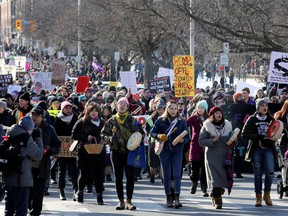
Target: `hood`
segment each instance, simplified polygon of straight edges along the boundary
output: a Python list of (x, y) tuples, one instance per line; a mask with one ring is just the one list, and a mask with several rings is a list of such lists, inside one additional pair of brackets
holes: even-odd
[(17, 136), (23, 133), (26, 133), (27, 131), (25, 129), (18, 125), (15, 124), (11, 126), (10, 129), (7, 130), (7, 135), (10, 136)]

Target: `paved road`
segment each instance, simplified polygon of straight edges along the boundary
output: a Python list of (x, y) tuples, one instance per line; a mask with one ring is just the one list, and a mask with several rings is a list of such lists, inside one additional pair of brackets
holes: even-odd
[[(260, 208), (254, 207), (255, 199), (253, 189), (253, 176), (250, 174), (244, 174), (244, 179), (235, 179), (234, 187), (231, 196), (224, 194), (224, 205), (222, 210), (214, 210), (211, 204), (211, 199), (202, 197), (202, 192), (198, 191), (194, 196), (189, 193), (190, 183), (186, 172), (183, 178), (182, 185), (182, 192), (180, 197), (183, 204), (183, 208), (177, 209), (169, 209), (165, 207), (165, 199), (163, 187), (160, 183), (158, 178), (153, 186), (148, 180), (144, 178), (136, 183), (133, 202), (137, 207), (137, 211), (127, 211), (129, 210), (116, 211), (115, 207), (117, 203), (115, 188), (113, 183), (106, 183), (105, 185), (104, 206), (98, 206), (96, 203), (96, 194), (85, 194), (83, 204), (72, 201), (72, 191), (69, 184), (66, 190), (67, 201), (60, 201), (56, 185), (52, 185), (50, 189), (50, 196), (46, 196), (44, 199), (44, 205), (42, 215), (69, 216), (79, 215), (84, 216), (101, 215), (105, 216), (120, 215), (158, 216), (163, 215), (228, 215), (232, 216), (247, 215), (287, 215), (288, 205), (288, 198), (285, 197), (281, 200), (277, 198), (276, 189), (276, 183), (279, 179), (274, 179), (273, 189), (272, 194), (273, 204), (272, 208), (265, 205)], [(0, 216), (4, 210), (3, 201), (0, 205)]]

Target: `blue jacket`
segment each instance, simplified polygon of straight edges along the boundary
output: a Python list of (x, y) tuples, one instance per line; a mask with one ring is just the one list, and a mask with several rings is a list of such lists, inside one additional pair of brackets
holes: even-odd
[[(169, 135), (168, 138), (169, 138), (168, 141), (165, 142), (164, 145), (162, 152), (166, 151), (170, 151), (168, 150), (175, 152), (181, 151), (182, 152), (183, 147), (185, 143), (189, 142), (189, 138), (188, 134), (184, 137), (184, 141), (181, 143), (176, 144), (178, 145), (173, 146), (172, 143), (175, 138), (185, 130), (187, 130), (187, 125), (186, 121), (180, 118), (179, 117), (174, 129), (177, 129)], [(157, 139), (158, 134), (164, 134), (165, 132), (166, 136), (168, 132), (167, 129), (168, 129), (170, 125), (170, 122), (167, 117), (167, 119), (163, 120), (163, 117), (159, 117), (156, 121), (153, 127), (150, 132), (150, 134), (153, 138)]]

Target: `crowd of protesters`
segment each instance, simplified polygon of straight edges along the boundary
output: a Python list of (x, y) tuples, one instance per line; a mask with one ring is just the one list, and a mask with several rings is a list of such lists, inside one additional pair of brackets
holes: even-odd
[[(273, 204), (270, 196), (271, 186), (276, 166), (274, 158), (273, 141), (267, 139), (267, 128), (275, 113), (281, 111), (275, 118), (282, 120), (287, 126), (287, 109), (288, 89), (284, 87), (277, 94), (277, 85), (271, 85), (266, 89), (259, 89), (256, 96), (250, 94), (250, 89), (246, 87), (237, 92), (231, 87), (228, 92), (216, 81), (205, 89), (196, 89), (196, 94), (191, 98), (175, 98), (173, 92), (151, 94), (149, 88), (144, 88), (133, 94), (125, 87), (103, 86), (101, 80), (109, 79), (109, 66), (105, 69), (105, 73), (94, 70), (90, 63), (84, 59), (81, 71), (86, 74), (99, 76), (97, 82), (93, 82), (81, 93), (75, 93), (75, 84), (69, 80), (63, 85), (50, 92), (42, 91), (39, 95), (28, 89), (33, 89), (31, 82), (22, 83), (26, 88), (19, 92), (14, 92), (5, 95), (0, 102), (0, 125), (13, 128), (15, 124), (34, 134), (33, 139), (43, 138), (43, 142), (35, 142), (33, 147), (44, 154), (31, 153), (32, 165), (25, 168), (30, 169), (33, 175), (27, 177), (28, 183), (20, 186), (26, 188), (23, 193), (12, 191), (18, 186), (10, 183), (10, 178), (4, 178), (4, 184), (11, 187), (7, 189), (5, 212), (8, 216), (11, 212), (24, 211), (26, 202), (31, 215), (40, 215), (42, 210), (43, 196), (49, 194), (49, 183), (58, 184), (60, 200), (67, 200), (65, 192), (67, 172), (72, 182), (73, 194), (70, 198), (81, 203), (85, 200), (85, 188), (87, 193), (91, 192), (94, 184), (97, 194), (97, 205), (104, 205), (104, 182), (112, 180), (112, 165), (115, 181), (115, 185), (119, 203), (115, 210), (127, 209), (132, 210), (137, 209), (132, 203), (134, 187), (134, 181), (141, 179), (141, 174), (147, 173), (151, 183), (155, 183), (155, 179), (158, 175), (162, 180), (167, 201), (165, 206), (178, 208), (183, 206), (179, 199), (181, 188), (181, 179), (184, 167), (188, 166), (191, 183), (190, 193), (195, 195), (199, 179), (204, 197), (209, 197), (208, 190), (210, 188), (213, 206), (217, 209), (221, 209), (223, 204), (222, 196), (227, 187), (230, 194), (233, 181), (233, 171), (231, 176), (231, 169), (235, 168), (236, 178), (243, 178), (242, 174), (246, 172), (243, 168), (244, 156), (235, 152), (234, 159), (230, 148), (226, 143), (231, 137), (234, 129), (238, 127), (242, 130), (237, 141), (238, 145), (247, 146), (248, 140), (252, 140), (256, 146), (252, 156), (252, 165), (254, 171), (256, 202), (255, 206), (262, 206), (262, 173), (265, 172), (264, 200), (268, 206)], [(131, 134), (136, 131), (140, 132), (143, 138), (148, 136), (148, 145), (146, 149), (147, 166), (142, 170), (127, 164), (128, 153), (127, 142)], [(80, 142), (77, 157), (66, 158), (58, 156), (61, 143), (57, 136), (68, 136)], [(84, 147), (84, 143), (102, 143), (106, 145), (99, 154), (95, 155), (88, 154)], [(67, 73), (71, 76), (78, 76), (77, 63), (68, 59), (67, 66)], [(32, 63), (32, 70), (45, 71), (49, 61), (45, 62), (48, 58), (44, 57), (39, 65)], [(141, 115), (148, 115), (146, 122), (146, 131), (133, 117)], [(154, 146), (156, 141), (163, 141), (163, 149), (159, 155), (155, 155)], [(174, 139), (185, 130), (189, 131), (176, 145), (172, 144)], [(124, 171), (126, 176), (126, 203), (125, 199), (123, 180)], [(50, 162), (57, 157), (57, 162), (50, 171)], [(37, 98), (38, 103), (32, 105), (32, 99)], [(225, 161), (229, 161), (231, 166), (223, 166)], [(30, 198), (26, 189), (31, 187)], [(23, 200), (12, 198), (21, 195)], [(287, 143), (282, 142), (285, 150)], [(22, 54), (29, 53), (26, 49)]]

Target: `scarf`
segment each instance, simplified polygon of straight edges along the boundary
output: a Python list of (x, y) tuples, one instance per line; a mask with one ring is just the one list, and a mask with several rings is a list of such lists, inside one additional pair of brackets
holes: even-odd
[(73, 114), (72, 114), (68, 116), (65, 115), (61, 112), (63, 111), (60, 111), (57, 116), (58, 118), (64, 122), (66, 122), (68, 125), (70, 123), (73, 117)]
[(261, 116), (258, 114), (256, 114), (256, 118), (261, 121), (265, 121), (267, 117), (267, 115), (263, 116)]
[(97, 126), (98, 128), (100, 124), (100, 119), (98, 118), (96, 119), (91, 120), (91, 123)]
[(128, 116), (129, 112), (128, 111), (126, 112), (123, 114), (122, 114), (118, 112), (117, 112), (115, 116), (118, 123), (123, 124), (124, 124), (125, 121)]

